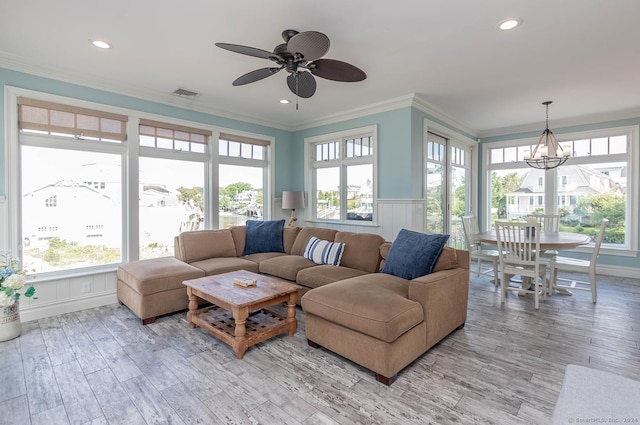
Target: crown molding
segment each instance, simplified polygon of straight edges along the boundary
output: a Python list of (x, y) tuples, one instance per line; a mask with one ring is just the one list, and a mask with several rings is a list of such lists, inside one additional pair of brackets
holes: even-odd
[[(631, 119), (636, 118), (640, 118), (640, 107), (634, 108), (603, 113), (563, 119), (554, 119), (551, 130), (577, 126)], [(507, 127), (479, 132), (478, 138), (486, 138), (534, 132), (542, 132), (545, 127), (545, 122)]]
[(477, 129), (473, 128), (468, 125), (457, 120), (451, 116), (439, 110), (428, 102), (422, 95), (415, 94), (413, 100), (412, 106), (430, 116), (438, 120), (451, 126), (459, 132), (467, 133), (465, 135), (475, 140), (479, 132)]
[(409, 107), (413, 106), (413, 94), (398, 97), (369, 105), (348, 110), (338, 113), (305, 122), (297, 126), (293, 127), (292, 131), (298, 131), (335, 123), (342, 122), (347, 120), (360, 118), (366, 116), (389, 111), (405, 107)]
[(165, 94), (124, 83), (109, 80), (73, 71), (65, 68), (46, 66), (6, 53), (0, 52), (0, 67), (28, 74), (91, 88), (197, 112), (287, 131), (297, 131), (359, 118), (406, 107), (413, 107), (436, 119), (470, 135), (475, 135), (478, 131), (442, 112), (429, 103), (421, 96), (414, 93), (351, 109), (320, 118), (314, 119), (295, 126), (289, 126), (280, 122), (270, 121), (205, 105), (199, 101), (183, 98), (169, 93)]
[(191, 99), (187, 99), (171, 94), (160, 94), (156, 91), (144, 89), (139, 87), (92, 76), (57, 67), (47, 66), (45, 67), (39, 64), (27, 61), (19, 57), (0, 52), (0, 67), (41, 77), (47, 78), (127, 96), (193, 111), (241, 121), (282, 130), (291, 131), (291, 127), (282, 124), (282, 123), (264, 120), (251, 116), (211, 107)]

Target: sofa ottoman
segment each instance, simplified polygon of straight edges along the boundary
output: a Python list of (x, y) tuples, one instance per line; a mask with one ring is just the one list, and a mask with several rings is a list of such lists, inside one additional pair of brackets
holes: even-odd
[(135, 261), (119, 266), (117, 272), (117, 297), (120, 302), (125, 305), (137, 316), (142, 320), (143, 325), (153, 323), (157, 316), (183, 310), (188, 308), (188, 298), (186, 292), (186, 287), (181, 283), (185, 280), (193, 279), (205, 276), (205, 271), (172, 257), (163, 257), (151, 259)]

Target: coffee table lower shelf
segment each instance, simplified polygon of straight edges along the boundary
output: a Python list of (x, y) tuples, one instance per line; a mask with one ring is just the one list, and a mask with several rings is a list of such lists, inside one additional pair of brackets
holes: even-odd
[(236, 335), (236, 330), (239, 330), (232, 313), (218, 306), (213, 306), (195, 311), (191, 318), (192, 323), (206, 330), (215, 337), (232, 347), (236, 353), (238, 358), (241, 359), (245, 351), (251, 346), (284, 332), (290, 332), (292, 327), (291, 321), (284, 316), (267, 309), (262, 309), (252, 313), (248, 316), (244, 324), (244, 336), (240, 336)]

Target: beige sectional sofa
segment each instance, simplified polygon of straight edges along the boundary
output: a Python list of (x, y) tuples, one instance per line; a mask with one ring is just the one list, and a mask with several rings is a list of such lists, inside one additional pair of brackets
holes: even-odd
[[(380, 272), (392, 245), (377, 234), (344, 232), (314, 227), (285, 227), (283, 231), (283, 252), (262, 252), (245, 255), (246, 226), (237, 226), (229, 229), (183, 232), (175, 238), (175, 257), (138, 261), (122, 265), (118, 271), (117, 298), (146, 323), (152, 323), (156, 316), (186, 309), (188, 304), (183, 280), (238, 270), (244, 270), (271, 275), (295, 282), (302, 287), (299, 301), (305, 313), (306, 333), (310, 346), (322, 346), (374, 371), (379, 381), (388, 384), (394, 380), (398, 372), (454, 330), (463, 326), (466, 320), (469, 276), (469, 252), (444, 248), (431, 274), (410, 280)], [(339, 265), (317, 264), (303, 255), (311, 237), (327, 241), (345, 243)]]

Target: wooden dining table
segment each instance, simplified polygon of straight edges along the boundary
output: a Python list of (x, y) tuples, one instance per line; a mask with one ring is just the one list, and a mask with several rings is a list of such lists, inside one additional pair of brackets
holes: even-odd
[[(591, 242), (591, 236), (567, 232), (548, 232), (542, 231), (540, 234), (540, 251), (554, 250), (558, 251), (572, 249), (582, 245), (585, 245)], [(497, 239), (495, 230), (492, 230), (479, 233), (475, 235), (475, 240), (488, 244), (497, 245)], [(555, 288), (560, 294), (571, 295), (571, 292), (565, 289)], [(523, 288), (528, 288), (529, 284), (528, 280), (523, 280), (522, 284)]]
[[(540, 233), (540, 250), (563, 250), (572, 249), (582, 245), (585, 245), (591, 242), (591, 236), (566, 232), (546, 232), (544, 231)], [(497, 239), (495, 230), (478, 233), (475, 237), (475, 239), (483, 243), (497, 245)]]

